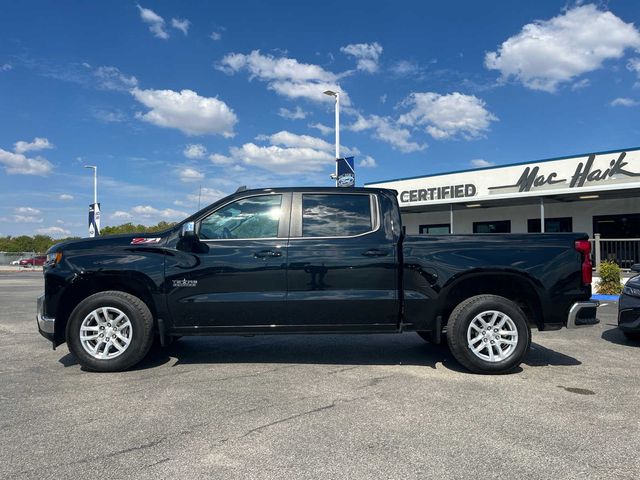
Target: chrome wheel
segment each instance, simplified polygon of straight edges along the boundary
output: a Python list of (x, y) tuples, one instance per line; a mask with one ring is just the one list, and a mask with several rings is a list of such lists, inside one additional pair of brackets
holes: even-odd
[(115, 358), (124, 353), (131, 343), (133, 330), (131, 322), (125, 313), (117, 308), (113, 307), (101, 307), (95, 309), (86, 316), (82, 322), (80, 328), (80, 342), (85, 351), (95, 358), (103, 360)]
[(476, 315), (470, 323), (467, 332), (467, 341), (469, 349), (478, 357), (483, 360), (493, 363), (503, 361), (512, 355), (515, 350), (518, 343), (518, 334), (516, 326), (514, 322), (509, 316), (502, 312), (493, 310), (489, 310)]

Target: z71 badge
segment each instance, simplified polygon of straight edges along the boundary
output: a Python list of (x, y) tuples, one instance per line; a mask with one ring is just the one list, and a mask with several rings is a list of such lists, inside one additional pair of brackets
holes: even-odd
[(172, 284), (174, 288), (177, 287), (196, 287), (199, 281), (195, 280), (188, 280), (183, 278), (183, 279), (176, 280), (172, 280)]
[(156, 238), (133, 238), (131, 242), (129, 243), (132, 245), (141, 245), (156, 244), (160, 242), (162, 238), (158, 237), (154, 237)]

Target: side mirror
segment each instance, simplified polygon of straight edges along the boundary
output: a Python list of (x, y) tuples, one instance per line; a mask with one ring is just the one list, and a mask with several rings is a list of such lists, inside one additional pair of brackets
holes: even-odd
[(183, 238), (195, 237), (196, 236), (195, 231), (195, 223), (193, 222), (187, 222), (182, 225), (180, 233), (180, 237)]
[(638, 273), (640, 273), (640, 263), (635, 263), (637, 264), (633, 264), (630, 268), (631, 271)]

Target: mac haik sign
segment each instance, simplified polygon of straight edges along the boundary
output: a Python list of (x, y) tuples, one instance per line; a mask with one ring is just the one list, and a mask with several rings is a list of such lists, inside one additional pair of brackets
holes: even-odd
[(446, 203), (454, 203), (492, 199), (603, 191), (640, 187), (640, 149), (606, 152), (527, 163), (444, 174), (378, 183), (367, 185), (396, 189), (398, 193), (398, 198), (401, 205), (416, 205)]

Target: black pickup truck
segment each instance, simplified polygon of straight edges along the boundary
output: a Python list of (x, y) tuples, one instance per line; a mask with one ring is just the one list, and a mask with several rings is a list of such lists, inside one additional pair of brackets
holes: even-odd
[(111, 236), (60, 243), (50, 248), (44, 269), (45, 293), (38, 299), (37, 320), (39, 331), (56, 346), (65, 342), (84, 368), (95, 371), (119, 371), (133, 366), (145, 356), (155, 340), (164, 345), (184, 335), (244, 335), (289, 333), (390, 333), (413, 332), (434, 343), (447, 342), (455, 358), (470, 371), (481, 373), (504, 373), (516, 367), (527, 353), (531, 339), (530, 327), (547, 330), (596, 324), (597, 302), (591, 301), (590, 247), (586, 233), (405, 236), (395, 191), (371, 188), (278, 188), (240, 191), (201, 210), (169, 230), (160, 233)]

